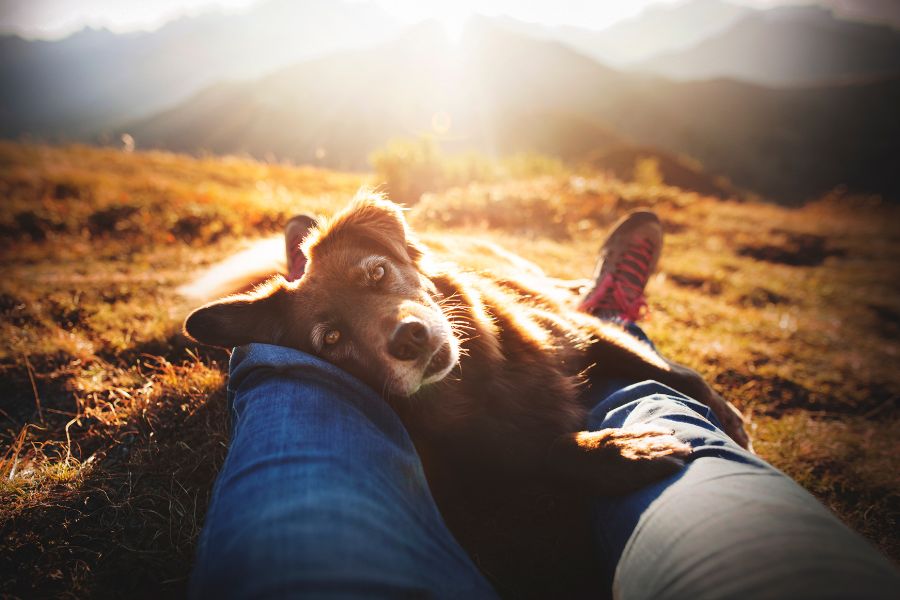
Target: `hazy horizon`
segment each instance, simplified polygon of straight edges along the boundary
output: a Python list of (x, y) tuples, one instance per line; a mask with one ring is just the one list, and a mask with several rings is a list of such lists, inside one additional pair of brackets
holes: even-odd
[[(181, 18), (205, 14), (242, 12), (269, 0), (161, 0), (150, 3), (139, 0), (34, 0), (24, 3), (14, 0), (0, 0), (0, 34), (14, 34), (29, 39), (57, 40), (86, 28), (107, 29), (118, 34), (142, 31), (153, 31)], [(535, 0), (520, 1), (510, 0), (458, 0), (451, 3), (432, 0), (347, 0), (354, 3), (374, 4), (399, 21), (408, 24), (431, 19), (448, 22), (461, 21), (470, 15), (507, 16), (524, 21), (554, 26), (567, 25), (600, 30), (638, 15), (650, 7), (685, 3), (692, 0), (620, 0), (598, 3), (591, 0), (568, 0), (552, 3)], [(827, 0), (722, 0), (728, 3), (766, 8), (783, 5), (822, 4)]]

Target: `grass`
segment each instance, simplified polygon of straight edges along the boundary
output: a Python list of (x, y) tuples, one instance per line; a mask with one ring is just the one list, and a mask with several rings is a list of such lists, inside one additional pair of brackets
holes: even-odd
[[(340, 207), (369, 176), (261, 163), (234, 158), (198, 159), (163, 153), (128, 154), (111, 150), (2, 143), (0, 147), (0, 229), (4, 259), (0, 274), (0, 533), (0, 594), (14, 596), (157, 596), (183, 593), (212, 482), (228, 447), (223, 398), (227, 353), (190, 345), (177, 331), (188, 308), (173, 291), (193, 273), (234, 251), (248, 238), (277, 232), (289, 215), (299, 211), (327, 214)], [(485, 236), (538, 263), (554, 276), (577, 278), (589, 273), (606, 230), (622, 213), (650, 205), (665, 221), (668, 248), (648, 290), (652, 315), (645, 328), (666, 354), (699, 370), (753, 419), (752, 431), (759, 454), (796, 479), (893, 559), (900, 560), (898, 454), (900, 375), (897, 370), (900, 296), (896, 285), (900, 255), (896, 208), (849, 197), (831, 197), (798, 209), (711, 199), (653, 183), (625, 183), (602, 177), (561, 174), (481, 183), (425, 194), (409, 214), (415, 228), (430, 236)]]

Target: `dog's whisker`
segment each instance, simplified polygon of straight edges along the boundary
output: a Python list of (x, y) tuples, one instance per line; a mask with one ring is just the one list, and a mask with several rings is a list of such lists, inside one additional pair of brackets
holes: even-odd
[(445, 313), (445, 317), (449, 319), (449, 320), (453, 320), (457, 322), (465, 322), (467, 323), (472, 321), (468, 314), (465, 314), (461, 312), (456, 312), (454, 313)]
[(456, 308), (467, 308), (466, 304), (459, 302), (454, 302), (452, 305), (448, 302), (442, 302), (437, 305), (442, 308), (447, 308), (451, 309)]
[(462, 315), (451, 315), (446, 319), (453, 323), (472, 327), (475, 325), (468, 318)]
[(453, 313), (445, 315), (447, 318), (452, 319), (459, 322), (471, 322), (470, 315), (459, 312), (461, 313)]
[(437, 302), (438, 305), (441, 305), (454, 299), (460, 296), (460, 292), (455, 292), (449, 296), (442, 296)]

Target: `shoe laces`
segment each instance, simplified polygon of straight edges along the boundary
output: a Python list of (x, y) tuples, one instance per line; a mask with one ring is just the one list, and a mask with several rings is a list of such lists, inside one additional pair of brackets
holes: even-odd
[(614, 270), (604, 275), (595, 288), (581, 304), (580, 309), (595, 315), (609, 315), (636, 322), (647, 315), (647, 304), (644, 294), (644, 289), (649, 277), (655, 249), (654, 243), (647, 239), (640, 239), (629, 244)]

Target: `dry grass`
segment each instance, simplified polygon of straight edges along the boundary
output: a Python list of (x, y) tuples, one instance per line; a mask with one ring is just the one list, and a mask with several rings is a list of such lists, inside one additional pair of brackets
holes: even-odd
[[(164, 153), (128, 154), (107, 150), (0, 144), (0, 226), (4, 259), (0, 285), (0, 529), (0, 594), (19, 596), (156, 596), (182, 593), (213, 479), (226, 451), (223, 379), (226, 353), (191, 346), (177, 332), (186, 309), (172, 291), (193, 272), (234, 250), (246, 238), (274, 232), (296, 211), (328, 213), (343, 204), (365, 177), (233, 159), (198, 160)], [(555, 177), (477, 185), (426, 196), (409, 214), (416, 228), (432, 233), (491, 237), (560, 277), (585, 277), (609, 224), (637, 206), (652, 206), (664, 220), (669, 235), (661, 269), (649, 286), (652, 316), (645, 327), (665, 353), (700, 370), (754, 419), (753, 432), (759, 453), (802, 483), (894, 559), (900, 558), (897, 530), (900, 373), (896, 370), (900, 318), (898, 210), (845, 198), (830, 199), (796, 210), (756, 204), (717, 201), (665, 187), (628, 184), (602, 178)]]

